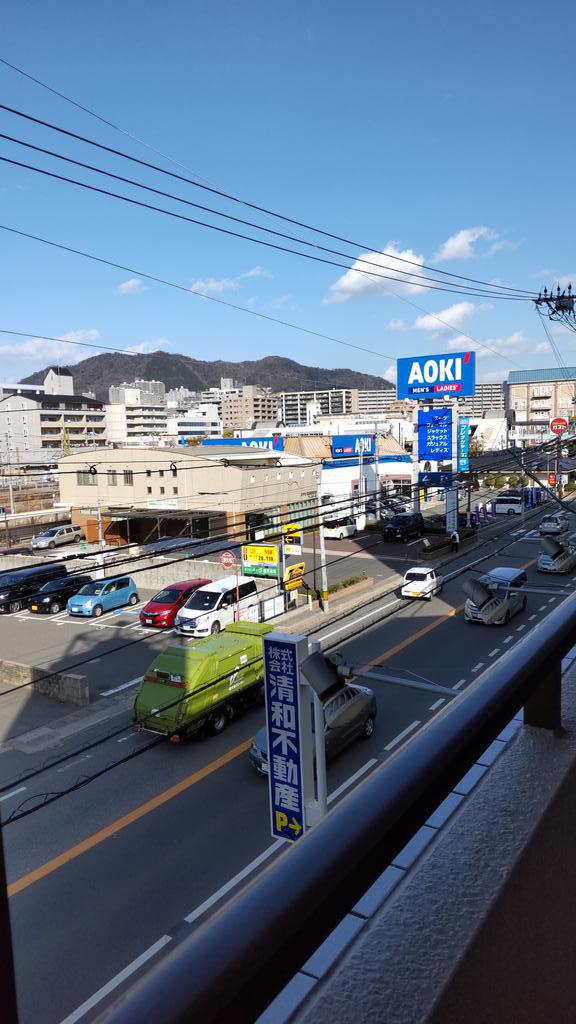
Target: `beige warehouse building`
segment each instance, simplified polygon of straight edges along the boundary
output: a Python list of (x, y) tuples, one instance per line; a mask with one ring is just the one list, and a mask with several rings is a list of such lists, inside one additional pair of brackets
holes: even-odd
[(277, 529), (282, 517), (301, 518), (316, 506), (321, 469), (314, 461), (296, 456), (282, 456), (267, 450), (223, 446), (216, 449), (149, 449), (138, 447), (115, 449), (102, 448), (67, 456), (59, 462), (60, 500), (72, 507), (72, 522), (85, 528), (88, 540), (98, 540), (98, 509), (101, 513), (104, 538), (109, 544), (144, 543), (166, 536), (212, 537), (227, 534), (239, 538), (255, 539)]

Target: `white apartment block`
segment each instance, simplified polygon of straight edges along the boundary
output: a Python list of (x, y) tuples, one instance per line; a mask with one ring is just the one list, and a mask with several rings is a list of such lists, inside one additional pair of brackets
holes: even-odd
[(287, 426), (292, 425), (307, 425), (318, 416), (328, 416), (355, 413), (359, 411), (359, 393), (357, 389), (328, 389), (309, 391), (281, 392), (275, 395), (278, 411), (278, 419)]

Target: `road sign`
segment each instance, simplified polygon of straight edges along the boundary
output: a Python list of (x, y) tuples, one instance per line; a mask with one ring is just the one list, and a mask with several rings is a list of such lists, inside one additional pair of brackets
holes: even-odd
[(557, 417), (552, 419), (550, 423), (550, 431), (556, 435), (560, 435), (567, 430), (569, 426), (568, 422), (565, 418), (561, 417)]
[(457, 432), (457, 468), (458, 472), (468, 472), (470, 467), (469, 460), (469, 417), (458, 417)]
[(277, 578), (279, 574), (279, 558), (278, 545), (251, 544), (253, 545), (242, 545), (242, 557), (243, 573), (246, 575), (258, 576), (270, 578)]
[(298, 556), (302, 554), (302, 550), (303, 532), (300, 524), (289, 523), (284, 525), (283, 531), (284, 553), (286, 555)]
[(397, 399), (423, 399), (427, 397), (441, 397), (445, 395), (459, 397), (475, 394), (475, 352), (460, 352), (455, 354), (402, 358), (397, 360)]
[(290, 591), (295, 589), (302, 585), (304, 581), (303, 577), (305, 572), (306, 564), (304, 561), (287, 567), (284, 576), (283, 584), (286, 591)]
[(236, 563), (236, 557), (233, 552), (229, 551), (225, 551), (220, 554), (219, 561), (223, 568), (228, 569), (235, 567)]
[(452, 486), (453, 475), (452, 472), (430, 472), (426, 473), (418, 473), (418, 483), (420, 487), (433, 487), (448, 488)]
[(300, 719), (300, 694), (297, 638), (275, 638), (273, 634), (264, 638), (265, 693), (267, 738), (268, 742), (269, 788), (272, 836), (293, 842), (303, 833), (305, 826)]

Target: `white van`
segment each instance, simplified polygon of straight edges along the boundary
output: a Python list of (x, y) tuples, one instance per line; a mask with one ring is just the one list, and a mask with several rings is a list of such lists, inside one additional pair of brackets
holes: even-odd
[[(197, 637), (202, 637), (218, 633), (225, 626), (239, 620), (259, 622), (259, 601), (255, 579), (242, 575), (233, 575), (213, 582), (197, 589), (178, 613), (175, 620), (176, 633)], [(237, 611), (237, 589), (240, 602), (239, 615)]]
[(495, 514), (506, 514), (510, 515), (517, 514), (521, 515), (523, 507), (523, 500), (521, 497), (512, 495), (506, 496), (501, 495), (493, 499), (492, 503)]

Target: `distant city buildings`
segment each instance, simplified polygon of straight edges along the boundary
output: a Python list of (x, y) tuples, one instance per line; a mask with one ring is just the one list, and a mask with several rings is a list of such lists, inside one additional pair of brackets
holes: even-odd
[(549, 426), (550, 420), (558, 416), (566, 418), (569, 422), (575, 414), (576, 392), (576, 367), (555, 368), (547, 369), (510, 371), (506, 385), (506, 411), (510, 422), (509, 437), (510, 442), (522, 446), (539, 443), (551, 437)]

